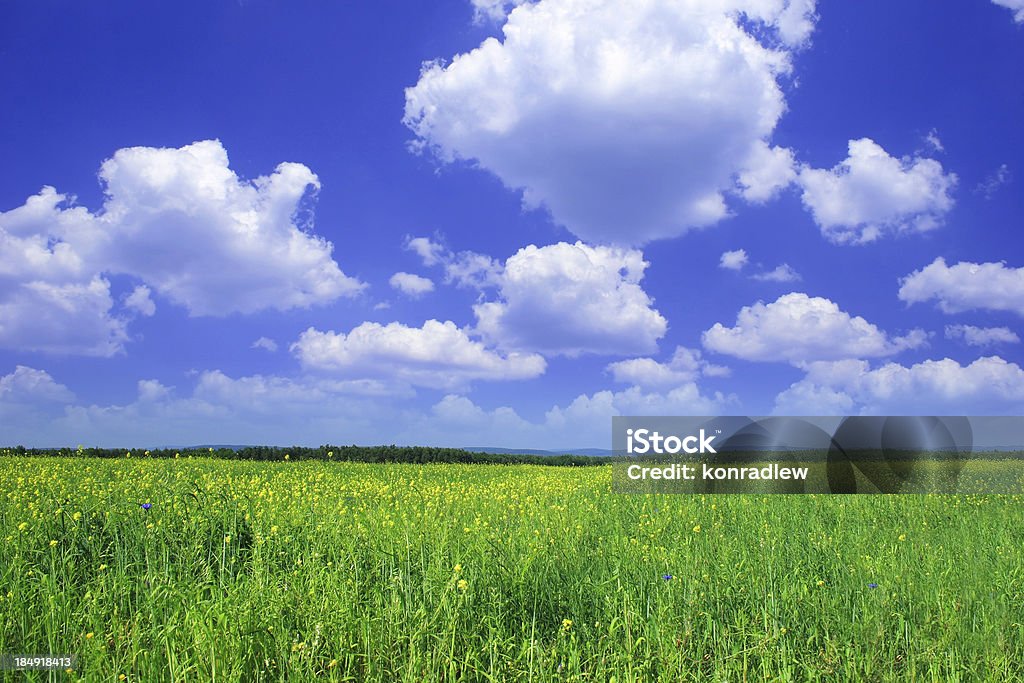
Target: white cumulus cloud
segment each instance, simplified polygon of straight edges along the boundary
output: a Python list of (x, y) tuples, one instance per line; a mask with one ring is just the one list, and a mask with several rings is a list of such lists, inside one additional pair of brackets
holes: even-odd
[[(445, 163), (463, 159), (495, 174), (509, 188), (521, 190), (525, 207), (547, 207), (555, 221), (588, 242), (639, 244), (713, 224), (729, 214), (724, 195), (738, 186), (754, 201), (770, 197), (787, 179), (785, 151), (767, 147), (771, 136), (787, 105), (779, 81), (791, 72), (791, 52), (806, 41), (814, 26), (814, 0), (693, 0), (544, 0), (520, 5), (509, 14), (500, 39), (489, 38), (469, 52), (426, 64), (416, 85), (406, 90), (405, 124), (414, 132), (419, 149), (428, 149)], [(497, 17), (512, 3), (476, 2), (478, 12)]]
[(1024, 369), (997, 356), (981, 357), (965, 366), (951, 359), (929, 360), (908, 367), (892, 362), (872, 370), (868, 361), (852, 360), (809, 364), (806, 377), (777, 396), (775, 406), (776, 414), (849, 414), (853, 413), (890, 415), (913, 414), (999, 414), (1019, 412), (1024, 405)]
[(701, 376), (716, 377), (727, 376), (730, 372), (728, 368), (709, 363), (703, 358), (700, 350), (678, 346), (669, 362), (663, 363), (650, 358), (637, 358), (611, 363), (606, 367), (616, 382), (647, 388), (663, 389), (669, 387), (677, 387), (696, 380)]
[(151, 297), (151, 291), (146, 285), (139, 285), (125, 298), (124, 304), (127, 309), (133, 310), (141, 315), (149, 317), (155, 315), (156, 307)]
[(25, 366), (18, 365), (13, 372), (0, 378), (0, 402), (9, 403), (26, 403), (47, 402), (66, 403), (74, 400), (74, 395), (66, 386), (55, 381), (51, 375), (45, 371)]
[(442, 266), (444, 270), (444, 283), (459, 286), (479, 289), (495, 285), (500, 276), (502, 265), (490, 257), (476, 252), (468, 251), (454, 252), (441, 242), (424, 237), (406, 239), (406, 248), (418, 254), (425, 266)]
[(485, 338), (502, 348), (573, 357), (583, 354), (623, 355), (652, 352), (667, 329), (667, 321), (653, 306), (653, 302), (639, 284), (647, 265), (640, 251), (600, 246), (594, 247), (578, 242), (574, 244), (562, 243), (541, 247), (529, 245), (506, 260), (497, 283), (497, 300), (484, 302), (473, 306), (478, 320), (476, 328)]
[(737, 179), (741, 195), (748, 201), (762, 203), (771, 199), (788, 186), (797, 178), (796, 163), (792, 150), (779, 147), (769, 147), (764, 141), (757, 141)]
[(802, 278), (792, 267), (784, 263), (772, 270), (754, 274), (750, 276), (753, 279), (761, 281), (785, 283), (800, 281)]
[(0, 347), (17, 350), (98, 356), (111, 356), (121, 351), (128, 338), (125, 320), (116, 314), (109, 280), (100, 274), (101, 268), (90, 262), (90, 245), (95, 220), (84, 208), (69, 206), (73, 198), (57, 193), (53, 187), (45, 187), (21, 206), (0, 214)]
[(945, 330), (945, 336), (949, 339), (959, 339), (970, 346), (986, 346), (1000, 344), (1019, 343), (1020, 339), (1018, 335), (1007, 327), (1000, 327), (982, 328), (970, 325), (946, 325)]
[(434, 284), (432, 280), (421, 276), (405, 272), (397, 272), (388, 280), (391, 287), (412, 298), (417, 298), (434, 290)]
[[(365, 285), (343, 274), (332, 257), (332, 244), (310, 233), (308, 193), (320, 186), (316, 176), (302, 164), (282, 163), (271, 175), (244, 181), (229, 168), (227, 154), (219, 141), (202, 141), (177, 149), (138, 147), (121, 149), (101, 165), (99, 176), (105, 191), (104, 205), (95, 213), (74, 204), (74, 198), (47, 186), (21, 206), (0, 214), (0, 347), (77, 354), (110, 356), (124, 349), (126, 317), (154, 314), (153, 291), (188, 309), (192, 315), (221, 315), (310, 306), (357, 294)], [(129, 275), (143, 282), (123, 298), (124, 313), (115, 312), (109, 275)]]
[(725, 269), (737, 271), (741, 270), (749, 261), (748, 255), (744, 249), (738, 249), (721, 253), (719, 267)]
[(99, 219), (102, 258), (106, 269), (137, 276), (173, 302), (186, 307), (192, 315), (225, 315), (233, 312), (250, 313), (267, 309), (288, 309), (325, 303), (358, 293), (365, 285), (343, 274), (332, 257), (333, 244), (310, 233), (301, 216), (308, 192), (320, 188), (316, 175), (300, 163), (281, 163), (271, 175), (245, 182), (229, 168), (228, 155), (219, 141), (207, 140), (176, 149), (140, 147), (121, 149), (101, 166), (100, 176), (106, 187), (107, 199)]
[(801, 168), (797, 181), (803, 190), (802, 199), (826, 238), (840, 244), (869, 242), (890, 233), (927, 231), (940, 226), (954, 202), (951, 193), (957, 182), (957, 175), (943, 172), (942, 165), (936, 160), (918, 157), (898, 159), (889, 155), (880, 145), (868, 138), (848, 141), (848, 158), (832, 169)]
[(510, 380), (529, 379), (543, 374), (547, 365), (540, 355), (513, 352), (504, 354), (488, 349), (483, 343), (472, 339), (451, 321), (427, 320), (420, 329), (395, 322), (385, 325), (369, 322), (363, 323), (347, 333), (325, 332), (309, 327), (290, 348), (306, 368), (332, 372), (342, 376), (367, 379), (380, 378), (402, 381), (412, 385), (447, 389), (463, 387), (475, 380)]
[(1024, 316), (1024, 268), (1010, 268), (1003, 262), (974, 263), (970, 262), (961, 262), (949, 267), (943, 258), (939, 257), (929, 265), (912, 273), (901, 280), (898, 298), (910, 304), (936, 299), (940, 309), (947, 313), (957, 313), (970, 310), (981, 309), (1013, 312)]
[(816, 361), (885, 356), (923, 345), (927, 338), (923, 331), (915, 330), (902, 337), (892, 337), (859, 316), (852, 316), (829, 299), (794, 292), (781, 296), (774, 302), (766, 304), (760, 301), (739, 311), (735, 325), (729, 329), (718, 322), (703, 334), (703, 346), (708, 350), (752, 361), (782, 361), (800, 365)]

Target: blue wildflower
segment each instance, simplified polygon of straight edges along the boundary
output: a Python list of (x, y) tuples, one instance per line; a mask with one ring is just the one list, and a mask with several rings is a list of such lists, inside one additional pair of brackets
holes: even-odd
[(673, 575), (669, 574), (665, 574), (661, 576), (665, 581), (669, 581), (673, 579)]
[(877, 583), (869, 583), (867, 587), (871, 589), (875, 589), (879, 586), (878, 585)]
[(141, 504), (141, 508), (145, 510), (149, 510), (152, 506), (152, 504), (148, 502)]

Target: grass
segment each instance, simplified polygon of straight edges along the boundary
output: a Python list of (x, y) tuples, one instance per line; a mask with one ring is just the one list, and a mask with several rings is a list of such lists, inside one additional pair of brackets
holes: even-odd
[(611, 494), (611, 468), (278, 462), (10, 457), (0, 461), (0, 653), (78, 653), (79, 669), (70, 673), (9, 674), (10, 680), (163, 681), (424, 681), (844, 680), (1003, 681), (1024, 679), (1024, 499), (1016, 496), (652, 496)]

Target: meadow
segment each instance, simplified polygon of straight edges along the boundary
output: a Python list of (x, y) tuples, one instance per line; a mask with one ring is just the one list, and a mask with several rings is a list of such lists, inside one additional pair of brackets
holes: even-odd
[(398, 464), (304, 461), (260, 462), (207, 459), (11, 457), (0, 458), (0, 653), (76, 653), (75, 672), (7, 673), (5, 680), (162, 681), (890, 681), (1012, 681), (1024, 678), (1024, 497), (1014, 496), (632, 495), (611, 493), (611, 467), (550, 467), (534, 465)]

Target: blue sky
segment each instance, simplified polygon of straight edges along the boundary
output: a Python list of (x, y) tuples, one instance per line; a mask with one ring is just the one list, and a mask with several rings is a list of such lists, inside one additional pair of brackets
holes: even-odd
[(179, 446), (194, 443), (415, 443), (525, 447), (607, 447), (614, 414), (1019, 414), (1024, 406), (1021, 334), (1024, 299), (1021, 217), (1024, 213), (1024, 7), (1019, 0), (885, 3), (800, 0), (579, 0), (334, 3), (234, 2), (60, 4), (52, 2), (6, 3), (0, 12), (0, 256), (0, 443)]

